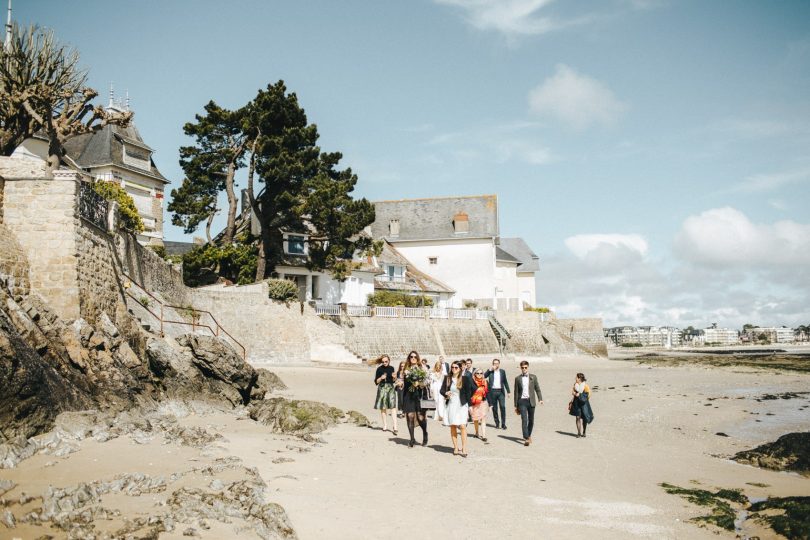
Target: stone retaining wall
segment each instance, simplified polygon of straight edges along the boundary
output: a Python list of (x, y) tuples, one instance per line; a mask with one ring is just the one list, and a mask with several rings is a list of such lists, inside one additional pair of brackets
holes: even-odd
[(345, 343), (347, 348), (363, 358), (372, 359), (382, 354), (387, 354), (394, 358), (403, 358), (410, 350), (417, 350), (420, 354), (435, 356), (442, 354), (448, 355), (497, 354), (500, 349), (487, 320), (471, 320), (457, 321), (440, 319), (364, 317), (354, 317), (342, 320), (341, 325), (345, 334)]
[(80, 219), (75, 232), (75, 238), (77, 254), (77, 270), (80, 311), (81, 317), (94, 325), (102, 312), (106, 312), (113, 322), (117, 322), (118, 312), (125, 303), (118, 275), (119, 271), (115, 259), (114, 237), (104, 231), (100, 230)]
[(27, 258), (23, 249), (17, 241), (15, 236), (0, 222), (0, 279), (11, 294), (13, 299), (30, 293), (29, 268)]

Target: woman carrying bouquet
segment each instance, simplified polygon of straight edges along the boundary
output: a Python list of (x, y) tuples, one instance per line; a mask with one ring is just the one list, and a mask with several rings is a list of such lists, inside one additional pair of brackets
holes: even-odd
[[(474, 374), (473, 381), (475, 390), (471, 398), (471, 406), (470, 413), (474, 424), (475, 432), (475, 436), (486, 443), (487, 441), (485, 433), (486, 419), (489, 410), (489, 406), (486, 398), (488, 391), (488, 385), (481, 368), (477, 368)], [(480, 426), (480, 436), (479, 433), (479, 424)]]
[(377, 387), (377, 395), (374, 408), (380, 410), (381, 417), (383, 425), (383, 431), (387, 431), (387, 414), (390, 413), (392, 419), (393, 429), (392, 431), (395, 436), (397, 433), (396, 395), (394, 387), (395, 378), (394, 373), (394, 368), (390, 364), (390, 359), (388, 355), (382, 355), (374, 362), (379, 364), (376, 370), (374, 380)]
[(411, 351), (405, 362), (405, 371), (403, 389), (403, 407), (410, 436), (409, 447), (414, 447), (415, 441), (414, 432), (417, 422), (421, 428), (423, 433), (422, 446), (426, 446), (428, 441), (427, 426), (425, 410), (421, 406), (421, 400), (429, 383), (427, 371), (422, 367), (419, 355), (416, 351)]
[[(469, 377), (462, 376), (462, 363), (457, 360), (450, 365), (450, 374), (445, 379), (439, 392), (447, 401), (444, 424), (449, 427), (455, 455), (467, 456), (467, 439), (466, 426), (468, 419), (470, 400), (474, 391), (472, 382)], [(459, 430), (461, 434), (461, 452), (459, 452), (457, 437)]]

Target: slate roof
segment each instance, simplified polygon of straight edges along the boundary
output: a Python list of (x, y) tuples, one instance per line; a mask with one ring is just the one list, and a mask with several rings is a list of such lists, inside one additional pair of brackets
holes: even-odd
[(159, 171), (150, 156), (150, 170), (148, 171), (123, 163), (123, 143), (125, 142), (151, 153), (152, 149), (145, 144), (133, 122), (128, 127), (124, 128), (114, 125), (107, 125), (95, 132), (75, 136), (65, 141), (64, 146), (66, 153), (81, 167), (86, 169), (111, 164), (117, 167), (149, 176), (165, 184), (170, 183)]
[(414, 266), (392, 245), (388, 242), (384, 240), (382, 253), (377, 258), (378, 264), (383, 267), (388, 264), (392, 264), (401, 266), (405, 266), (405, 277), (404, 281), (387, 281), (384, 277), (375, 279), (375, 289), (395, 290), (422, 293), (426, 292), (443, 293), (452, 293), (456, 291), (440, 281), (419, 270)]
[(521, 261), (504, 250), (500, 247), (496, 246), (496, 261), (511, 262), (519, 264)]
[(519, 272), (535, 272), (540, 270), (539, 261), (539, 257), (533, 252), (523, 238), (501, 238), (500, 241), (499, 251), (503, 251), (509, 254), (521, 263), (516, 270)]
[[(433, 198), (379, 201), (373, 202), (377, 216), (371, 227), (373, 237), (396, 241), (411, 240), (427, 240), (469, 238), (493, 238), (499, 235), (497, 195), (477, 195)], [(460, 212), (467, 213), (469, 221), (469, 233), (454, 233), (453, 217)], [(391, 236), (389, 230), (390, 220), (399, 220), (400, 232), (398, 236)]]
[(164, 247), (167, 255), (183, 255), (189, 252), (193, 249), (199, 245), (193, 242), (172, 241), (164, 240)]

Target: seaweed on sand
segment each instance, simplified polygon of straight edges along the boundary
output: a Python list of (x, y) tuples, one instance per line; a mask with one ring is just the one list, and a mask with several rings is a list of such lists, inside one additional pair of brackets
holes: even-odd
[(753, 504), (750, 509), (752, 513), (749, 517), (770, 526), (773, 530), (791, 540), (805, 539), (810, 538), (810, 497), (804, 496), (794, 496), (796, 497), (772, 498)]
[(693, 504), (710, 508), (712, 514), (696, 517), (691, 520), (697, 523), (707, 523), (715, 525), (725, 530), (734, 531), (737, 512), (728, 502), (733, 502), (744, 506), (748, 505), (748, 500), (740, 490), (728, 489), (721, 489), (715, 492), (702, 489), (694, 489), (684, 488), (666, 483), (660, 484), (667, 493), (681, 496)]

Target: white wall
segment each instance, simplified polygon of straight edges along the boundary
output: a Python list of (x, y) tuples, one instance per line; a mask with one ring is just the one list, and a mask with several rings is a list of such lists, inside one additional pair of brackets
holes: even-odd
[(514, 298), (519, 298), (519, 285), (516, 271), (517, 265), (516, 263), (497, 261), (495, 272), (495, 282), (498, 289), (496, 297), (509, 299)]
[(332, 305), (342, 303), (353, 305), (366, 305), (368, 295), (374, 292), (373, 274), (364, 272), (354, 272), (344, 283), (334, 279), (330, 274), (321, 272), (311, 272), (305, 268), (299, 267), (277, 266), (275, 271), (286, 278), (293, 276), (311, 276), (315, 282), (313, 295), (306, 300), (312, 299), (320, 303)]
[(48, 142), (39, 139), (29, 138), (24, 140), (22, 144), (15, 149), (11, 157), (32, 160), (46, 160), (48, 153)]
[[(444, 283), (457, 292), (447, 307), (462, 307), (463, 299), (486, 298), (493, 298), (495, 293), (495, 247), (492, 239), (459, 239), (449, 240), (403, 242), (391, 241), (397, 250), (420, 270)], [(437, 257), (437, 264), (429, 264), (429, 257)]]
[(527, 303), (532, 307), (537, 307), (536, 290), (536, 281), (534, 272), (524, 272), (522, 273), (518, 272), (517, 275), (519, 295), (521, 302), (521, 307), (525, 301)]

